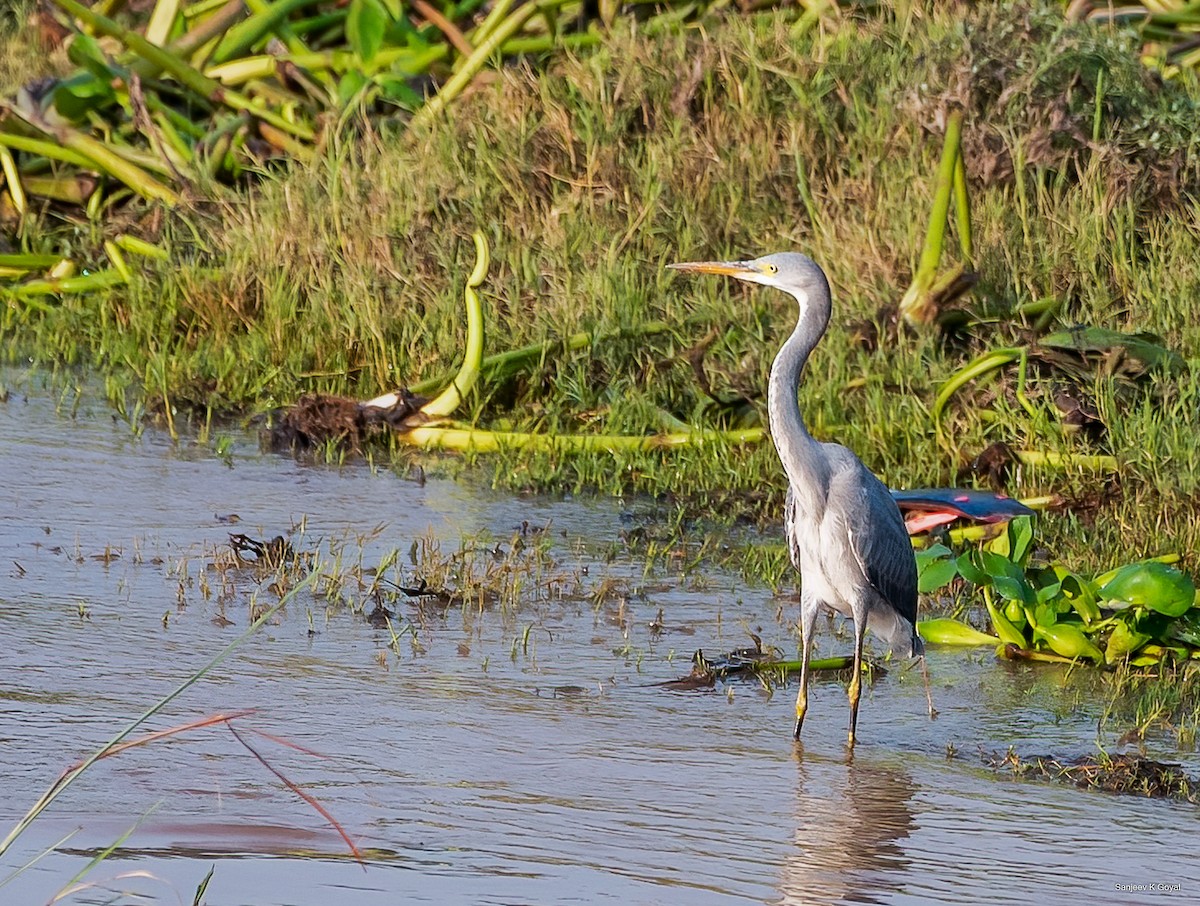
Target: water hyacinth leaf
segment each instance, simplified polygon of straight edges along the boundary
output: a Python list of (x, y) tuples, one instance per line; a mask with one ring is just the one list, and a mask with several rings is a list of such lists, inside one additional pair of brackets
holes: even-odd
[(959, 575), (955, 558), (943, 558), (929, 561), (919, 567), (918, 586), (918, 591), (923, 594), (930, 593), (947, 585)]
[(956, 567), (960, 575), (966, 580), (979, 587), (986, 587), (991, 585), (992, 579), (988, 573), (975, 564), (973, 552), (969, 551), (957, 557)]
[(1093, 624), (1100, 620), (1101, 616), (1096, 600), (1095, 588), (1091, 582), (1079, 575), (1061, 567), (1055, 567), (1055, 571), (1059, 578), (1060, 588), (1064, 597), (1086, 624)]
[(1001, 596), (1011, 600), (1016, 600), (1028, 605), (1034, 603), (1035, 597), (1031, 588), (1023, 579), (1015, 579), (1009, 576), (993, 576), (993, 586)]
[(1044, 603), (1038, 603), (1034, 606), (1032, 624), (1038, 629), (1053, 626), (1058, 622), (1058, 608), (1052, 603), (1046, 602)]
[[(1173, 622), (1168, 634), (1173, 639), (1200, 650), (1200, 607), (1193, 609), (1183, 616)], [(1198, 651), (1193, 651), (1194, 656)]]
[(1040, 639), (1055, 653), (1071, 659), (1084, 658), (1097, 662), (1104, 661), (1104, 654), (1076, 625), (1064, 623), (1038, 627), (1033, 630), (1035, 638)]
[(1117, 571), (1116, 575), (1101, 588), (1099, 595), (1102, 600), (1134, 607), (1143, 607), (1171, 617), (1181, 616), (1193, 607), (1196, 596), (1196, 589), (1192, 580), (1186, 573), (1158, 561), (1150, 561), (1129, 565)]
[(1124, 659), (1147, 643), (1152, 637), (1148, 634), (1136, 631), (1123, 620), (1118, 620), (1109, 635), (1105, 649), (1105, 660), (1107, 664), (1112, 665)]
[[(1002, 612), (985, 592), (985, 604), (994, 629), (1003, 643), (1016, 645), (1020, 648), (1026, 648), (1027, 642), (1023, 630), (1009, 620), (1003, 612)], [(1022, 612), (1022, 624), (1024, 621), (1024, 617)]]
[(346, 38), (363, 65), (369, 65), (380, 49), (390, 20), (386, 10), (379, 0), (351, 0), (345, 28)]
[(939, 543), (916, 553), (918, 571), (918, 592), (924, 594), (939, 589), (953, 580), (958, 574), (957, 562), (949, 548)]
[(1032, 548), (1034, 533), (1032, 516), (1019, 516), (1011, 521), (1006, 534), (1010, 545), (1009, 559), (1022, 565), (1027, 561)]
[(979, 557), (982, 568), (991, 578), (991, 584), (1001, 596), (1011, 600), (1018, 600), (1028, 607), (1036, 602), (1036, 595), (1026, 579), (1024, 572), (1019, 565), (997, 554), (987, 551), (981, 551)]
[(1034, 533), (1033, 529), (1032, 516), (1018, 516), (1010, 521), (1004, 533), (987, 544), (988, 550), (1019, 564), (1024, 564), (1030, 552)]
[(1173, 374), (1184, 367), (1184, 361), (1178, 353), (1165, 347), (1161, 339), (1153, 334), (1145, 332), (1130, 334), (1095, 326), (1084, 326), (1058, 332), (1042, 337), (1039, 342), (1040, 346), (1087, 355), (1106, 356), (1115, 350), (1120, 350), (1143, 366), (1142, 370), (1162, 369)]
[(979, 631), (965, 623), (950, 618), (938, 618), (918, 622), (917, 629), (922, 639), (929, 643), (936, 644), (974, 647), (985, 646), (994, 646), (1001, 640), (996, 637)]
[(1036, 588), (1035, 593), (1036, 600), (1039, 604), (1053, 602), (1057, 604), (1061, 603), (1062, 606), (1057, 607), (1058, 612), (1064, 612), (1071, 609), (1070, 603), (1064, 600), (1061, 591), (1061, 583), (1056, 582)]

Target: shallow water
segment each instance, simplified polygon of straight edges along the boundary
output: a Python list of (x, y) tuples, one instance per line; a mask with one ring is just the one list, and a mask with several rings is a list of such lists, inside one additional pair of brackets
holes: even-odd
[[(368, 566), (428, 535), (448, 554), (484, 535), (507, 546), (516, 527), (548, 525), (554, 563), (509, 607), (433, 609), (400, 601), (393, 625), (405, 633), (396, 649), (356, 611), (304, 596), (147, 726), (155, 730), (235, 708), (257, 709), (233, 724), (254, 749), (328, 809), (366, 855), (366, 868), (352, 861), (340, 836), (221, 726), (195, 730), (100, 761), (43, 815), (0, 862), (0, 881), (43, 850), (51, 851), (0, 889), (0, 903), (46, 903), (99, 851), (138, 825), (67, 903), (186, 902), (212, 867), (207, 904), (448, 903), (765, 903), (1159, 902), (1200, 898), (1200, 815), (1194, 807), (1015, 781), (983, 767), (980, 752), (1072, 755), (1093, 752), (1102, 703), (1084, 680), (1054, 669), (997, 664), (988, 652), (930, 651), (937, 719), (929, 721), (918, 671), (895, 668), (865, 693), (854, 760), (844, 754), (846, 696), (836, 682), (815, 686), (802, 749), (790, 741), (791, 690), (769, 695), (745, 681), (705, 692), (668, 692), (652, 684), (686, 675), (693, 651), (721, 652), (748, 644), (747, 630), (789, 652), (795, 645), (770, 593), (717, 570), (681, 578), (604, 556), (631, 521), (617, 501), (518, 498), (441, 480), (421, 484), (364, 466), (321, 468), (259, 453), (253, 438), (239, 435), (227, 459), (149, 431), (137, 438), (100, 403), (58, 407), (50, 393), (33, 389), (0, 405), (0, 830), (7, 830), (66, 765), (95, 748), (242, 632), (250, 619), (247, 585), (204, 596), (201, 577), (232, 531), (268, 538), (303, 524), (297, 547), (344, 546)], [(1147, 753), (1200, 769), (1196, 756), (1160, 748)], [(1179, 885), (1176, 890), (1128, 892), (1129, 884)], [(666, 626), (659, 636), (649, 627), (660, 607)], [(264, 732), (320, 753), (320, 757), (278, 743)], [(826, 633), (823, 654), (847, 647)]]

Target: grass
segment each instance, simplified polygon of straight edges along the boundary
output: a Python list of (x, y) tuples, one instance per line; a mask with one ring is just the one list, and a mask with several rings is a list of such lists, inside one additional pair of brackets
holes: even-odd
[(47, 54), (40, 30), (30, 21), (35, 7), (33, 0), (12, 0), (0, 10), (0, 96), (9, 97), (21, 86), (41, 76), (62, 74), (68, 66), (64, 51), (58, 50)]
[[(522, 376), (476, 389), (466, 419), (491, 427), (554, 432), (646, 433), (673, 417), (695, 425), (724, 426), (763, 417), (762, 392), (773, 353), (793, 324), (793, 304), (781, 295), (668, 275), (667, 262), (801, 248), (826, 267), (835, 292), (835, 323), (810, 364), (801, 402), (814, 434), (847, 444), (893, 486), (953, 485), (964, 461), (994, 440), (1048, 452), (1113, 453), (1122, 463), (1118, 486), (1089, 509), (1047, 519), (1046, 543), (1081, 571), (1200, 544), (1200, 385), (1193, 371), (1130, 388), (1101, 376), (1089, 386), (1109, 431), (1100, 443), (1060, 430), (1045, 380), (1026, 389), (1041, 418), (1033, 421), (1016, 399), (1012, 372), (958, 392), (944, 419), (945, 442), (938, 440), (928, 408), (944, 380), (981, 350), (1024, 343), (1026, 328), (1012, 307), (1047, 295), (1061, 300), (1061, 320), (1156, 332), (1195, 364), (1198, 352), (1200, 138), (1193, 131), (1200, 91), (1189, 72), (1163, 86), (1139, 61), (1134, 33), (1104, 26), (1066, 24), (1058, 7), (1019, 4), (969, 11), (941, 8), (913, 20), (860, 22), (794, 37), (785, 13), (738, 17), (648, 35), (624, 24), (595, 52), (558, 56), (541, 68), (517, 65), (475, 84), (448, 115), (405, 133), (397, 123), (365, 124), (337, 135), (314, 163), (264, 171), (251, 192), (209, 186), (190, 209), (124, 224), (171, 250), (127, 288), (72, 296), (35, 307), (13, 302), (1, 321), (10, 356), (101, 370), (117, 407), (206, 424), (215, 416), (268, 411), (312, 390), (367, 397), (453, 368), (465, 342), (460, 293), (473, 259), (470, 233), (482, 229), (492, 246), (493, 273), (484, 287), (488, 354), (588, 330), (612, 338), (544, 363)], [(508, 452), (471, 461), (497, 484), (514, 489), (653, 493), (690, 515), (775, 520), (782, 510), (784, 480), (769, 444), (738, 450), (716, 444), (664, 453), (578, 455)], [(973, 205), (976, 287), (968, 300), (978, 324), (957, 338), (890, 330), (877, 311), (898, 301), (915, 269), (932, 199), (945, 114), (964, 108), (963, 153)], [(1021, 468), (1008, 483), (1009, 492), (1096, 499), (1100, 478), (1084, 469)], [(31, 251), (44, 251), (69, 228), (78, 247), (100, 248), (96, 226), (63, 223), (49, 212), (19, 240)], [(878, 348), (853, 341), (862, 320), (877, 321)], [(703, 393), (688, 355), (698, 358), (719, 402)], [(636, 327), (662, 319), (675, 329), (639, 338)]]

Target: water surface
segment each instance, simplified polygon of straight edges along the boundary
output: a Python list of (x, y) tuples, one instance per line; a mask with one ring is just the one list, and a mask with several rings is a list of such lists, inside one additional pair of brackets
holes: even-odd
[[(305, 595), (149, 725), (156, 730), (222, 711), (256, 709), (235, 723), (249, 744), (331, 811), (367, 856), (366, 868), (353, 861), (338, 834), (221, 726), (197, 730), (102, 761), (64, 794), (0, 862), (0, 880), (43, 851), (50, 852), (0, 890), (0, 903), (42, 903), (60, 891), (94, 854), (137, 826), (67, 903), (191, 902), (197, 884), (213, 868), (206, 904), (442, 903), (1062, 903), (1195, 901), (1200, 896), (1199, 821), (1195, 807), (1015, 781), (984, 768), (980, 753), (1093, 753), (1103, 702), (1086, 680), (1060, 670), (997, 664), (988, 652), (930, 651), (937, 719), (928, 720), (919, 672), (896, 668), (864, 694), (857, 754), (845, 757), (845, 690), (833, 681), (816, 685), (802, 748), (791, 742), (792, 689), (772, 695), (746, 681), (704, 692), (667, 692), (653, 684), (686, 674), (691, 653), (744, 647), (752, 630), (767, 643), (794, 652), (793, 636), (772, 593), (717, 570), (681, 577), (608, 555), (631, 523), (621, 502), (514, 497), (447, 481), (416, 482), (360, 464), (332, 469), (259, 453), (254, 437), (237, 435), (229, 456), (149, 430), (137, 437), (100, 403), (64, 404), (34, 388), (0, 405), (0, 823), (5, 831), (65, 766), (97, 747), (241, 632), (250, 620), (250, 594), (270, 596), (244, 574), (224, 590), (211, 564), (235, 531), (261, 538), (294, 533), (297, 545), (377, 564), (388, 552), (430, 538), (449, 556), (464, 545), (507, 544), (522, 525), (547, 527), (552, 564), (531, 577), (516, 606), (432, 608), (400, 601), (393, 625), (404, 634), (397, 645), (354, 610)], [(1200, 769), (1195, 756), (1160, 744), (1146, 754)], [(1174, 891), (1125, 892), (1130, 884), (1179, 885)], [(826, 633), (820, 650), (840, 654), (849, 646)], [(280, 744), (263, 733), (315, 751), (320, 757)], [(665, 628), (650, 627), (661, 607)]]

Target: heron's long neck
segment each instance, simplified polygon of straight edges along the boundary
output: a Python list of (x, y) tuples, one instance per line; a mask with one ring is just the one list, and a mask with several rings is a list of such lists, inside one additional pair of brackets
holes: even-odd
[(802, 299), (800, 316), (796, 328), (777, 354), (771, 370), (768, 391), (769, 426), (781, 461), (787, 473), (796, 502), (804, 511), (815, 512), (824, 507), (824, 491), (829, 485), (828, 463), (821, 454), (820, 445), (809, 433), (803, 421), (798, 400), (798, 392), (805, 363), (824, 331), (825, 326), (815, 312), (809, 311), (807, 301)]

